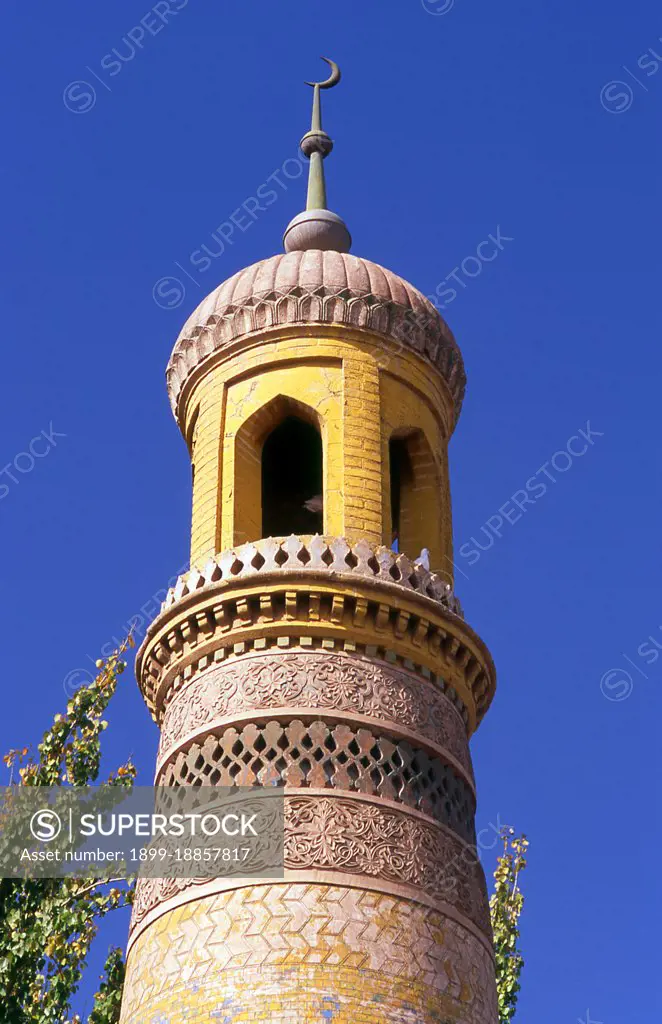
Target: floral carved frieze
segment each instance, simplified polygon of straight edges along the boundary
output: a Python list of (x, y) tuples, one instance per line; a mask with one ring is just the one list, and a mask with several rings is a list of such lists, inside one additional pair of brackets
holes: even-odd
[(489, 935), (489, 914), (483, 872), (473, 848), (457, 839), (448, 831), (415, 817), (362, 801), (308, 796), (286, 798), (285, 813), (285, 866), (290, 869), (304, 868), (329, 869), (407, 884), (422, 889), (430, 898), (451, 904)]
[(350, 716), (355, 714), (392, 723), (418, 734), (451, 754), (471, 777), (471, 766), (465, 725), (456, 709), (440, 690), (439, 686), (407, 672), (368, 659), (337, 652), (315, 653), (291, 652), (255, 654), (208, 668), (173, 695), (166, 708), (162, 724), (159, 762), (186, 737), (223, 718), (276, 707), (313, 708)]
[[(489, 936), (490, 932), (488, 901), (483, 871), (474, 848), (463, 842), (448, 830), (424, 819), (358, 799), (329, 798), (311, 795), (301, 796), (285, 795), (284, 867), (288, 872), (328, 871), (356, 877), (356, 884), (366, 889), (383, 883), (409, 887), (436, 903), (449, 905)], [(138, 881), (132, 917), (132, 929), (139, 925), (146, 915), (160, 904), (177, 896), (191, 887), (209, 883), (208, 876), (200, 878), (143, 878)], [(218, 879), (220, 889), (224, 879)]]

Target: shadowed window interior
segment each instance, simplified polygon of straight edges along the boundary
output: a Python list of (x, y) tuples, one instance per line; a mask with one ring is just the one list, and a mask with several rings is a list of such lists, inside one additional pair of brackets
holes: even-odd
[(264, 443), (262, 453), (262, 537), (323, 533), (323, 457), (321, 436), (316, 428), (298, 417), (288, 416), (268, 436)]
[(389, 443), (392, 538), (392, 548), (397, 551), (401, 550), (401, 536), (403, 504), (407, 499), (413, 485), (414, 475), (406, 438), (392, 438)]

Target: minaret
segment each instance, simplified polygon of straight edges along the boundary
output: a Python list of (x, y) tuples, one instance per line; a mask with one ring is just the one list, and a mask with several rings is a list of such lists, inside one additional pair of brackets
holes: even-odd
[(323, 162), (333, 145), (321, 122), (320, 91), (337, 83), (340, 71), (330, 60), (331, 78), (314, 86), (312, 126), (300, 145), (310, 161), (307, 209), (290, 223), (284, 236), (285, 251), (241, 271), (213, 291), (190, 317), (176, 342), (166, 375), (172, 407), (189, 449), (193, 470), (191, 570), (170, 591), (137, 656), (137, 678), (162, 735), (155, 776), (159, 784), (274, 784), (285, 787), (285, 874), (282, 880), (156, 880), (139, 882), (132, 923), (122, 1023), (319, 1024), (497, 1024), (496, 993), (485, 880), (475, 852), (475, 790), (468, 741), (489, 706), (496, 680), (487, 648), (465, 621), (454, 591), (447, 447), (460, 410), (465, 380), (462, 359), (450, 330), (426, 298), (397, 274), (350, 253), (351, 237), (341, 218), (327, 209)]

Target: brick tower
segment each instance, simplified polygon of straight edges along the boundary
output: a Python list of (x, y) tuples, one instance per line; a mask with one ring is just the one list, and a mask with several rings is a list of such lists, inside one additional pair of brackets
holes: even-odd
[(348, 252), (352, 240), (342, 220), (326, 208), (323, 161), (333, 145), (321, 126), (320, 91), (339, 80), (332, 61), (331, 78), (314, 86), (313, 125), (301, 142), (310, 167), (307, 210), (292, 221), (285, 234), (285, 251), (240, 272), (214, 290), (190, 317), (176, 343), (166, 375), (173, 410), (189, 448), (193, 469), (192, 568), (169, 593), (137, 656), (137, 675), (146, 701), (162, 732), (155, 779), (162, 784), (281, 784), (285, 794), (285, 880), (158, 880), (140, 883), (132, 922), (122, 1024), (268, 1023), (273, 1024), (496, 1024), (494, 969), (484, 875), (475, 855), (475, 791), (468, 742), (494, 695), (494, 669), (486, 647), (466, 623), (452, 589), (452, 537), (447, 448), (461, 405), (465, 378), (461, 356), (448, 326), (419, 291), (390, 271)]

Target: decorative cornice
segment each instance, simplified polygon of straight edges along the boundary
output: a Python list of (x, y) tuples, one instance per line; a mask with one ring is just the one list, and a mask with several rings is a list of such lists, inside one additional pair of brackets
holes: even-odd
[(143, 694), (156, 719), (160, 720), (171, 693), (196, 673), (229, 656), (269, 647), (320, 646), (324, 649), (364, 650), (370, 657), (381, 657), (427, 676), (446, 677), (456, 693), (447, 692), (466, 711), (468, 728), (471, 733), (489, 705), (495, 688), (494, 669), (488, 650), (468, 625), (449, 607), (453, 598), (446, 583), (405, 558), (361, 542), (351, 547), (342, 539), (292, 537), (285, 541), (258, 541), (210, 560), (203, 573), (195, 570), (177, 584), (149, 629), (138, 653), (136, 667)]
[(285, 574), (289, 571), (312, 573), (322, 571), (332, 577), (345, 576), (359, 576), (389, 584), (423, 595), (437, 602), (457, 616), (463, 618), (462, 606), (445, 578), (385, 546), (375, 546), (362, 539), (352, 545), (344, 538), (319, 536), (292, 536), (285, 538), (267, 538), (244, 544), (216, 555), (207, 561), (202, 569), (194, 568), (179, 577), (174, 587), (169, 589), (161, 609), (166, 609), (190, 593), (222, 580), (244, 579), (273, 572)]
[(456, 420), (459, 415), (465, 387), (465, 374), (461, 354), (452, 333), (431, 302), (410, 284), (392, 272), (369, 261), (344, 253), (310, 250), (274, 256), (241, 271), (222, 284), (203, 301), (186, 323), (174, 347), (166, 373), (169, 395), (174, 414), (178, 417), (180, 396), (190, 375), (206, 360), (239, 339), (274, 329), (296, 325), (329, 324), (352, 328), (383, 337), (420, 355), (442, 375), (452, 395)]
[[(441, 692), (457, 710), (466, 730), (471, 725), (466, 703), (459, 695), (457, 689), (425, 665), (411, 660), (384, 646), (361, 644), (349, 639), (311, 635), (295, 635), (296, 629), (291, 630), (292, 635), (264, 635), (250, 639), (240, 639), (235, 644), (221, 641), (212, 648), (206, 643), (203, 650), (192, 653), (190, 641), (195, 636), (190, 627), (198, 619), (187, 619), (185, 624), (189, 642), (181, 645), (180, 658), (167, 665), (168, 657), (162, 657), (163, 673), (159, 673), (153, 663), (147, 663), (145, 671), (162, 680), (160, 686), (156, 691), (148, 680), (143, 689), (143, 694), (157, 724), (162, 725), (168, 710), (183, 688), (197, 685), (202, 675), (222, 665), (235, 666), (238, 672), (250, 671), (251, 665), (244, 665), (245, 660), (257, 654), (274, 655), (281, 658), (285, 653), (301, 654), (316, 653), (324, 655), (339, 654), (355, 655), (383, 666), (386, 671), (392, 668), (409, 672), (420, 680), (429, 683)], [(168, 643), (178, 641), (178, 633), (174, 632), (165, 637)], [(164, 653), (157, 649), (159, 658)]]

